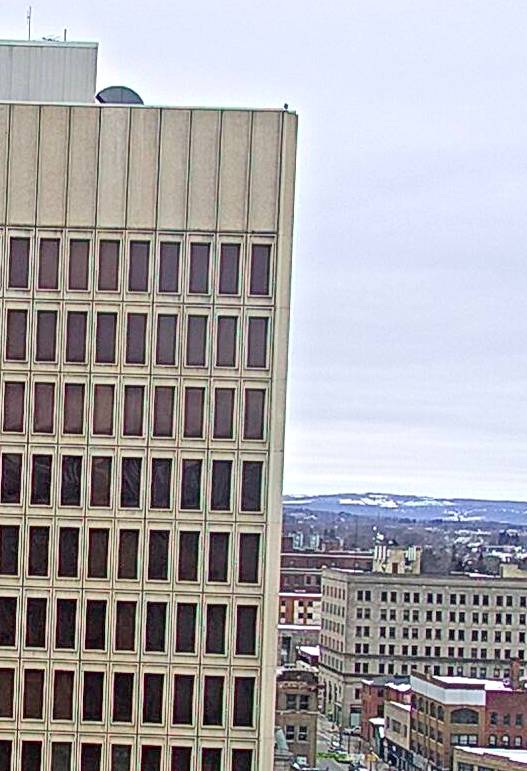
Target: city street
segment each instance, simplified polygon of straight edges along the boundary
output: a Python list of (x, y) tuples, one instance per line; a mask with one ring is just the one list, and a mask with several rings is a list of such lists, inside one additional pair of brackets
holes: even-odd
[[(317, 752), (325, 752), (330, 751), (331, 739), (339, 736), (338, 731), (332, 730), (332, 723), (325, 718), (325, 716), (320, 715), (318, 721), (318, 729)], [(329, 758), (320, 758), (317, 763), (318, 767), (322, 771), (348, 771), (348, 764), (336, 761)], [(358, 751), (359, 738), (355, 737), (342, 736), (342, 745), (347, 751), (349, 739), (350, 752), (353, 753)]]

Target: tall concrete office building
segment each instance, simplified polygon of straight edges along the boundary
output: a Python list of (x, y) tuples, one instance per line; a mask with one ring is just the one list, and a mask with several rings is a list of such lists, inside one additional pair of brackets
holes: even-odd
[(19, 44), (15, 57), (0, 57), (0, 84), (10, 67), (10, 91), (0, 99), (33, 99), (0, 103), (1, 373), (0, 410), (0, 771), (269, 771), (272, 765), (282, 468), (296, 134), (296, 115), (284, 111), (165, 108), (97, 103), (85, 90), (95, 75), (93, 52), (75, 44)]

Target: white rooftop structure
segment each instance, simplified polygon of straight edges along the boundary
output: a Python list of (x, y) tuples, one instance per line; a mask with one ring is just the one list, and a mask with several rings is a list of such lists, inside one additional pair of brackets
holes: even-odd
[(24, 41), (0, 40), (0, 101), (52, 102), (57, 103), (93, 103), (95, 99), (97, 66), (98, 42), (84, 42)]

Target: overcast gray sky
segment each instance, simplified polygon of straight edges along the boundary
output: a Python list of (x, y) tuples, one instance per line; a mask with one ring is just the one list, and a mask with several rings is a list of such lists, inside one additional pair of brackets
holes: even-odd
[[(218, 0), (127, 2), (123, 0), (33, 0), (33, 29), (35, 38), (68, 32), (70, 39), (99, 40), (99, 87), (121, 82), (136, 88), (147, 103), (235, 106), (282, 106), (285, 101), (300, 114), (300, 132), (285, 492), (385, 491), (527, 500), (527, 3), (522, 0)], [(1, 17), (3, 37), (25, 37), (25, 6), (18, 0), (3, 0)]]

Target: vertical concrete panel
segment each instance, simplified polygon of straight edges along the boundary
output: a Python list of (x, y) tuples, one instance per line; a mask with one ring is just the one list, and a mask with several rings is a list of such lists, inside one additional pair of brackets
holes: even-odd
[(158, 228), (180, 230), (185, 228), (186, 220), (188, 165), (189, 135), (190, 127), (190, 111), (164, 109), (161, 113), (160, 161), (159, 176), (158, 213)]
[(35, 221), (35, 206), (37, 171), (39, 107), (30, 105), (11, 105), (10, 145), (8, 181), (8, 222), (13, 225), (33, 225)]
[(155, 228), (155, 223), (157, 188), (158, 145), (159, 118), (160, 111), (156, 109), (148, 109), (142, 108), (131, 110), (130, 139), (130, 152), (128, 182), (128, 195), (127, 226), (137, 228)]
[(223, 114), (221, 146), (219, 198), (220, 197), (218, 226), (220, 230), (245, 230), (247, 213), (246, 209), (247, 197), (251, 116), (249, 112), (228, 111)]
[(253, 231), (275, 231), (277, 224), (277, 211), (279, 176), (281, 112), (255, 112), (253, 118), (253, 128), (251, 162), (250, 201), (249, 229)]
[(216, 227), (216, 214), (218, 155), (220, 128), (220, 113), (216, 111), (209, 111), (202, 110), (193, 112), (192, 118), (188, 222), (188, 229), (211, 230)]
[(121, 107), (117, 108), (106, 106), (101, 109), (101, 116), (99, 142), (99, 165), (97, 211), (97, 227), (125, 227), (127, 180), (129, 127), (130, 109)]
[(98, 141), (99, 116), (100, 110), (94, 107), (72, 107), (71, 111), (70, 124), (70, 144), (67, 201), (67, 226), (72, 227), (93, 226), (95, 222), (95, 210), (97, 175)]
[(9, 125), (9, 105), (0, 105), (0, 224), (4, 224), (5, 220), (6, 208), (7, 178), (7, 161), (8, 147)]
[(63, 226), (65, 222), (68, 141), (69, 125), (69, 115), (67, 107), (51, 106), (41, 107), (40, 124), (39, 163), (37, 213), (37, 223), (41, 226)]

